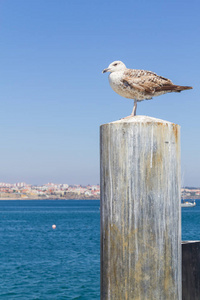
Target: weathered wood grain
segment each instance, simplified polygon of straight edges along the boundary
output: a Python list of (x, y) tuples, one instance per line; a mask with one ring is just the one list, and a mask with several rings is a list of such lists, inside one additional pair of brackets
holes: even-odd
[(133, 300), (181, 300), (181, 248), (180, 183), (180, 130), (179, 126), (169, 122), (144, 116), (136, 116), (130, 119), (118, 121), (102, 125), (100, 129), (101, 193), (101, 300)]

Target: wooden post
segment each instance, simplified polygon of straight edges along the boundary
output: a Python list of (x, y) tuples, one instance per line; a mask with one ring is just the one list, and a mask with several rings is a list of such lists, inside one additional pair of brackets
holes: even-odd
[(130, 119), (126, 119), (102, 125), (100, 129), (101, 163), (101, 300), (111, 299), (116, 300), (181, 300), (181, 236), (180, 193), (181, 189), (180, 182), (180, 141), (179, 126), (169, 122), (144, 116), (136, 116)]
[(182, 300), (199, 300), (200, 298), (200, 241), (186, 241), (182, 242)]

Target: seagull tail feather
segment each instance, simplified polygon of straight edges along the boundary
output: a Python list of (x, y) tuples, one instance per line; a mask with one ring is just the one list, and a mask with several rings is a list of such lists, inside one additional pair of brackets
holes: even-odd
[(173, 91), (178, 92), (182, 92), (180, 91), (192, 89), (194, 88), (190, 86), (177, 86), (175, 85), (173, 89)]
[(182, 86), (170, 84), (171, 85), (165, 85), (158, 87), (155, 88), (155, 91), (158, 92), (162, 91), (175, 92), (180, 92), (184, 90), (194, 89), (192, 88), (194, 87), (188, 86)]

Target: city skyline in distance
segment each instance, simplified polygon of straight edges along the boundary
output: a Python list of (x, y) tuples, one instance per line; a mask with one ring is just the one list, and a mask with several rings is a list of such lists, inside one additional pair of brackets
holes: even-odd
[[(68, 200), (72, 199), (81, 200), (100, 200), (100, 184), (94, 185), (85, 185), (87, 186), (77, 185), (61, 184), (49, 183), (42, 185), (35, 185), (27, 184), (24, 182), (12, 184), (8, 183), (4, 183), (0, 182), (0, 200), (61, 200)], [(200, 188), (192, 187), (181, 187), (181, 200), (191, 199), (196, 200), (200, 199)]]

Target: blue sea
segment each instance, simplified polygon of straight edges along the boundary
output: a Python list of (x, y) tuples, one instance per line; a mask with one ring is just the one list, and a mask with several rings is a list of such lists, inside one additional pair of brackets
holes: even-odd
[[(7, 201), (0, 201), (0, 299), (5, 300), (14, 300), (18, 299), (22, 300), (37, 299), (43, 300), (48, 299), (58, 300), (71, 299), (80, 299), (87, 300), (100, 299), (100, 216), (100, 201), (92, 201), (42, 200), (27, 201), (23, 200), (16, 201), (9, 200)], [(56, 224), (56, 229), (52, 229), (52, 224)]]
[[(57, 299), (61, 300), (70, 299), (91, 300), (100, 299), (100, 201), (57, 200), (21, 201), (9, 200), (11, 201), (0, 201), (0, 299), (4, 300), (8, 299), (33, 300)], [(200, 240), (200, 201), (197, 201), (197, 206), (193, 208), (182, 208), (182, 240)], [(56, 229), (52, 229), (52, 224), (56, 224)]]

